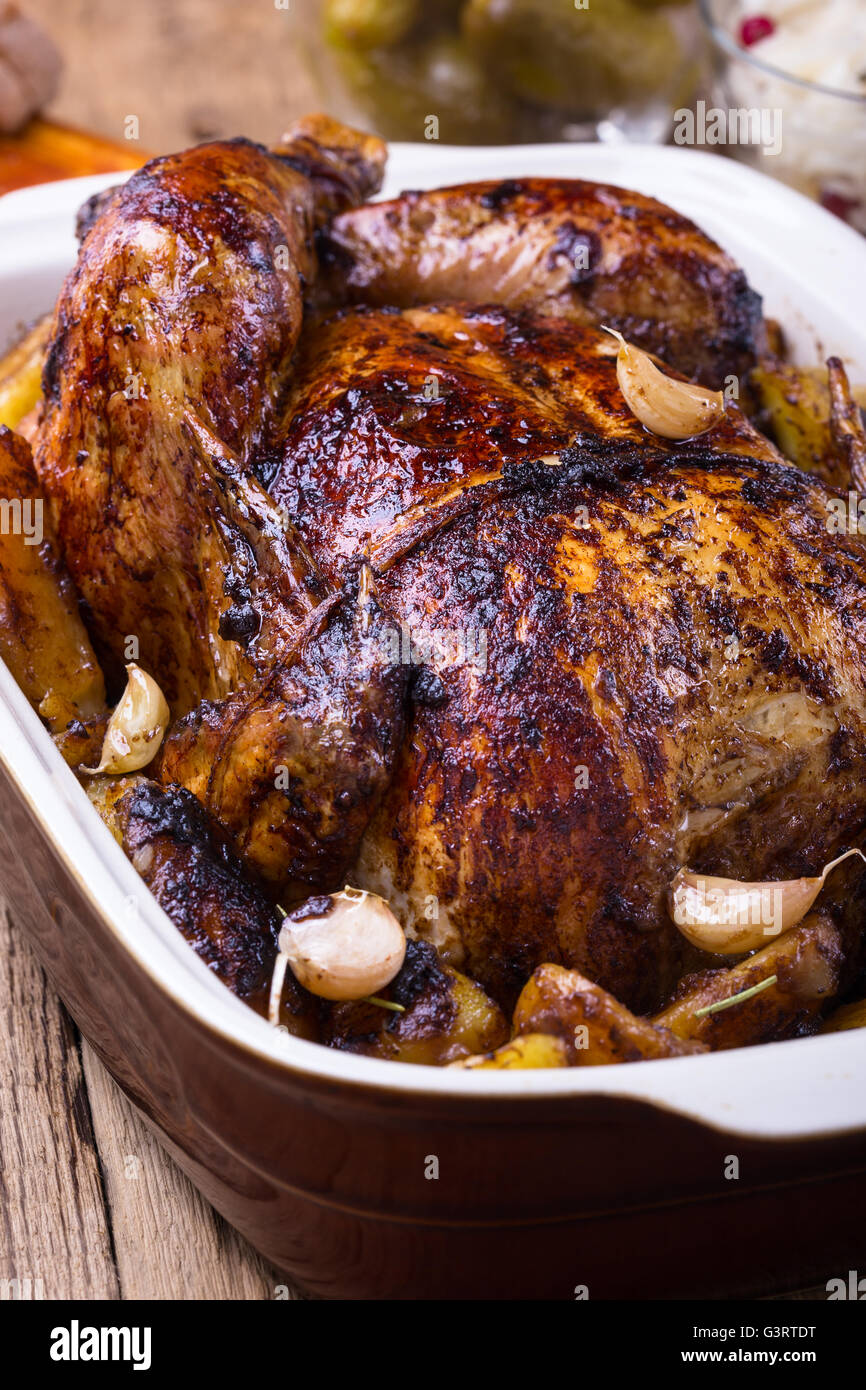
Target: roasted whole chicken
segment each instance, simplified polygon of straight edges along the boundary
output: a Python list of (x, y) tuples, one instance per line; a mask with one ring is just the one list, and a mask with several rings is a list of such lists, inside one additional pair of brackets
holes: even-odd
[[(88, 778), (93, 801), (173, 920), (220, 978), (289, 1031), (352, 1051), (443, 1065), (544, 1066), (676, 1056), (815, 1031), (830, 1004), (856, 989), (862, 968), (863, 858), (854, 853), (819, 882), (821, 901), (793, 912), (797, 882), (859, 845), (866, 827), (866, 555), (862, 537), (829, 527), (830, 504), (866, 478), (866, 437), (841, 364), (835, 363), (826, 466), (800, 470), (751, 420), (750, 376), (770, 355), (760, 300), (737, 265), (692, 223), (651, 199), (599, 184), (531, 179), (463, 186), (376, 203), (386, 152), (376, 139), (312, 116), (268, 150), (240, 139), (158, 159), (82, 211), (80, 254), (51, 320), (38, 413), (28, 432), (51, 519), (44, 573), (54, 624), (84, 663), (50, 704), (71, 716), (55, 733), (74, 766), (105, 733), (109, 701), (121, 695), (124, 665), (133, 658), (165, 694), (172, 715), (147, 763)], [(687, 933), (671, 908), (670, 883), (686, 868), (730, 908), (742, 883), (778, 890), (786, 904), (780, 918), (733, 951), (703, 925)], [(704, 392), (715, 413), (709, 428), (658, 433), (625, 383), (616, 334), (648, 375), (657, 417), (669, 397), (680, 412)], [(396, 970), (381, 983), (362, 947), (377, 903), (402, 929)], [(29, 631), (2, 624), (0, 650), (22, 671)], [(0, 466), (30, 468), (26, 443), (9, 434)], [(0, 602), (21, 541), (0, 537)]]

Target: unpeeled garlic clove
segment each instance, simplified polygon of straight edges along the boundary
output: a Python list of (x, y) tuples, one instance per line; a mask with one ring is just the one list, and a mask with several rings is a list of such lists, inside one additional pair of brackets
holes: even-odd
[(686, 939), (702, 950), (716, 954), (741, 955), (767, 944), (768, 940), (798, 925), (812, 907), (832, 869), (855, 854), (866, 862), (866, 855), (855, 847), (826, 865), (819, 876), (782, 881), (749, 882), (699, 875), (687, 869), (678, 871), (668, 890), (668, 906), (672, 919)]
[(684, 440), (705, 432), (725, 415), (725, 401), (723, 393), (668, 377), (657, 367), (647, 353), (628, 343), (618, 330), (605, 328), (620, 344), (617, 360), (617, 379), (625, 401), (636, 418), (656, 435), (673, 440)]
[(324, 900), (311, 899), (309, 905), (314, 911), (304, 916), (304, 907), (283, 922), (279, 939), (280, 953), (286, 958), (298, 982), (313, 994), (334, 1001), (363, 999), (377, 992), (391, 982), (402, 966), (406, 949), (406, 937), (398, 920), (386, 902), (376, 894), (348, 887)]
[(133, 662), (127, 665), (127, 686), (109, 720), (98, 767), (80, 769), (89, 774), (119, 775), (136, 771), (146, 766), (158, 751), (170, 718), (169, 707), (157, 682)]

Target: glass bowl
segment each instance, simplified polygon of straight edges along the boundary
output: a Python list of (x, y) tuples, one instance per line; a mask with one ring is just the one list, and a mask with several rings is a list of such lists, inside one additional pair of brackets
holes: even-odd
[[(695, 108), (694, 143), (718, 144), (730, 155), (741, 158), (814, 198), (857, 229), (866, 234), (866, 72), (863, 95), (785, 72), (761, 57), (761, 43), (745, 48), (738, 38), (744, 17), (755, 20), (754, 5), (744, 5), (743, 0), (699, 0), (699, 7), (710, 39), (711, 61), (707, 102)], [(816, 54), (804, 54), (804, 61), (819, 65), (818, 39), (824, 52), (838, 42), (838, 53), (843, 55), (847, 34), (825, 29), (816, 38)], [(816, 18), (826, 22), (832, 11), (816, 9)], [(678, 143), (692, 143), (675, 133)], [(782, 13), (777, 24), (786, 23)]]
[(663, 141), (669, 137), (675, 108), (693, 97), (698, 70), (694, 46), (698, 28), (688, 6), (657, 0), (301, 0), (294, 14), (302, 29), (311, 68), (329, 112), (393, 140), (439, 140), (445, 144), (495, 144), (591, 139)]

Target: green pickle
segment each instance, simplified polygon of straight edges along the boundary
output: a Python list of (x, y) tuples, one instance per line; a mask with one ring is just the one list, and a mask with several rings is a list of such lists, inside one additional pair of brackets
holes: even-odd
[(420, 0), (325, 0), (325, 33), (329, 41), (336, 45), (369, 49), (397, 44), (408, 35), (423, 8)]
[(462, 16), (463, 30), (482, 64), (496, 72), (509, 91), (517, 98), (579, 117), (597, 115), (610, 107), (639, 101), (664, 88), (674, 76), (682, 59), (673, 29), (665, 15), (652, 13), (626, 0), (604, 0), (576, 10), (574, 0), (467, 0)]
[[(516, 137), (514, 109), (464, 40), (455, 34), (443, 33), (390, 50), (361, 52), (349, 51), (334, 53), (342, 78), (349, 88), (352, 100), (385, 139), (421, 140), (434, 137), (443, 143), (508, 142)], [(438, 129), (430, 124), (432, 117), (438, 122)]]

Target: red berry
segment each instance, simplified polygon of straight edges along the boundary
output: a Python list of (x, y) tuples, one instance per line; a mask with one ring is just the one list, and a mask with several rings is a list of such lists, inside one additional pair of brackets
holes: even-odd
[(775, 25), (772, 19), (767, 16), (759, 15), (745, 19), (742, 23), (740, 29), (740, 41), (744, 47), (749, 47), (769, 36), (775, 32)]
[(861, 206), (860, 199), (848, 197), (843, 194), (829, 190), (823, 190), (821, 197), (821, 203), (823, 207), (844, 221), (849, 221), (851, 214)]

